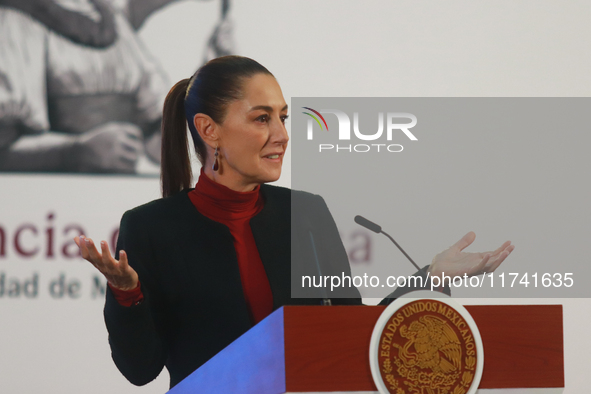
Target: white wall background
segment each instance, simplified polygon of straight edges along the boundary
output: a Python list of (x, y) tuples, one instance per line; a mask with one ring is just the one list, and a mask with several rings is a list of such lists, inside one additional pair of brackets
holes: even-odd
[[(590, 15), (591, 3), (584, 1), (450, 1), (302, 1), (253, 0), (233, 3), (231, 11), (238, 53), (257, 59), (274, 73), (280, 82), (287, 102), (293, 96), (588, 96), (591, 92), (591, 54), (587, 49), (591, 35)], [(8, 245), (7, 257), (0, 259), (0, 272), (23, 281), (40, 271), (38, 299), (0, 299), (0, 393), (164, 393), (169, 386), (166, 371), (154, 382), (138, 389), (125, 380), (112, 363), (102, 316), (102, 300), (92, 297), (93, 268), (79, 260), (59, 258), (18, 259)], [(18, 175), (0, 175), (0, 224), (11, 231), (26, 223), (34, 223), (39, 229), (39, 236), (25, 239), (29, 246), (45, 247), (45, 228), (54, 228), (56, 251), (70, 238), (62, 232), (69, 222), (81, 223), (89, 236), (106, 239), (117, 225), (122, 213), (127, 209), (158, 197), (159, 187), (157, 180), (120, 177), (101, 177)], [(191, 75), (201, 61), (205, 39), (211, 32), (219, 11), (219, 3), (184, 1), (169, 7), (149, 20), (140, 33), (146, 45), (161, 62), (173, 82)], [(591, 303), (589, 299), (531, 300), (465, 300), (469, 303), (560, 303), (564, 305), (566, 394), (585, 393), (588, 385), (585, 379), (591, 364), (591, 342), (584, 328), (591, 322)], [(81, 282), (79, 299), (53, 299), (46, 291), (52, 279), (62, 273)], [(279, 184), (290, 185), (288, 161)], [(55, 219), (46, 219), (51, 211)]]

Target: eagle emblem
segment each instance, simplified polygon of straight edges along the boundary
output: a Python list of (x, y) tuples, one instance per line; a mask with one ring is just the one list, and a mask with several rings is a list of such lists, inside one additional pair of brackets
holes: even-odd
[(400, 333), (403, 338), (408, 338), (408, 341), (402, 347), (394, 342), (393, 346), (399, 349), (399, 358), (408, 369), (416, 366), (422, 369), (428, 368), (433, 372), (451, 373), (456, 372), (461, 369), (462, 350), (459, 338), (443, 319), (433, 316), (426, 315), (420, 317), (418, 321), (413, 321), (408, 328), (405, 326), (400, 327)]
[(461, 314), (449, 305), (434, 299), (411, 301), (392, 314), (380, 335), (378, 359), (381, 377), (389, 392), (395, 394), (466, 394), (470, 388), (475, 377), (477, 354), (474, 338), (470, 327)]

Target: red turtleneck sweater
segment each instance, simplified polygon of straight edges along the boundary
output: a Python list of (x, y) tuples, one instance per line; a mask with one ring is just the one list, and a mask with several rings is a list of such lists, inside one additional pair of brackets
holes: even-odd
[[(264, 203), (260, 193), (260, 186), (249, 192), (237, 192), (215, 182), (207, 177), (202, 170), (195, 189), (189, 192), (188, 196), (199, 212), (210, 219), (226, 225), (233, 237), (244, 295), (254, 325), (259, 322), (272, 312), (273, 299), (270, 287), (249, 223), (250, 219), (260, 212)], [(128, 306), (139, 303), (143, 298), (139, 283), (137, 289), (126, 291), (111, 288), (117, 300), (121, 305)]]

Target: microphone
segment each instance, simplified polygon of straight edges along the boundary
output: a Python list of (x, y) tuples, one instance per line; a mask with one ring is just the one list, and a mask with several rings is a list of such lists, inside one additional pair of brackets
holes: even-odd
[(378, 225), (359, 215), (358, 215), (353, 219), (356, 223), (376, 233), (381, 233), (388, 237), (396, 246), (406, 257), (416, 268), (416, 269), (420, 271), (419, 267), (412, 259), (399, 245), (391, 236), (382, 230), (381, 226)]
[(382, 232), (381, 226), (378, 225), (359, 215), (356, 215), (354, 219), (356, 223), (357, 223), (366, 228), (378, 234)]

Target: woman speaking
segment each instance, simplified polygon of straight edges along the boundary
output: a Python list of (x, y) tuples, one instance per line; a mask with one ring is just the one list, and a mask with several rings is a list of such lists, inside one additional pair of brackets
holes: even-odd
[[(321, 298), (293, 299), (290, 294), (293, 276), (292, 259), (301, 259), (301, 271), (311, 270), (307, 265), (311, 251), (308, 233), (312, 228), (317, 235), (313, 252), (323, 261), (323, 273), (350, 275), (350, 267), (334, 221), (321, 197), (265, 184), (279, 179), (283, 160), (289, 138), (284, 124), (289, 110), (277, 81), (267, 69), (252, 59), (236, 56), (226, 56), (209, 61), (189, 79), (182, 80), (171, 89), (164, 105), (161, 172), (163, 198), (129, 210), (122, 217), (116, 255), (112, 257), (106, 242), (100, 242), (100, 252), (90, 237), (75, 238), (83, 257), (92, 263), (108, 280), (105, 317), (113, 359), (121, 372), (135, 385), (146, 384), (158, 376), (164, 366), (169, 370), (171, 388), (276, 309), (285, 305), (320, 304)], [(469, 233), (457, 243), (435, 257), (428, 269), (431, 275), (477, 274), (493, 271), (514, 249), (508, 241), (492, 253), (465, 253), (460, 251), (474, 241), (475, 233)], [(202, 168), (195, 189), (191, 188), (191, 170), (186, 129), (187, 124)], [(330, 295), (334, 304), (362, 304), (358, 291), (349, 288)], [(297, 215), (292, 215), (292, 206), (297, 208)]]

